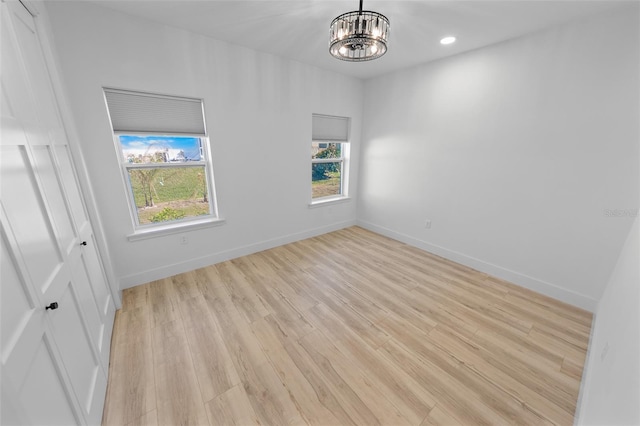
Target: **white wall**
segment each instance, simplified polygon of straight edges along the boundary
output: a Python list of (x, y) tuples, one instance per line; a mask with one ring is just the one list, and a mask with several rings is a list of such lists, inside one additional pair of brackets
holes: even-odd
[[(638, 208), (639, 64), (638, 2), (610, 13), (366, 81), (358, 218), (361, 225), (592, 311), (612, 270), (632, 222), (629, 217), (607, 217), (604, 210)], [(430, 230), (424, 226), (427, 217), (433, 222)]]
[(638, 261), (640, 257), (640, 230), (639, 221), (637, 218), (631, 231), (602, 297), (598, 304), (589, 350), (589, 355), (583, 377), (580, 408), (577, 417), (577, 424), (588, 425), (640, 425), (640, 267)]
[[(124, 288), (226, 259), (355, 223), (357, 204), (353, 201), (327, 207), (310, 209), (310, 141), (312, 112), (352, 117), (352, 151), (350, 193), (357, 191), (363, 83), (358, 80), (151, 22), (82, 2), (48, 2), (47, 7), (64, 84), (75, 120), (92, 187), (101, 213), (116, 274)], [(103, 86), (204, 98), (212, 151), (220, 215), (227, 220), (222, 226), (129, 243), (125, 237), (133, 232), (125, 191), (102, 94)], [(188, 245), (180, 245), (181, 235), (188, 236)]]

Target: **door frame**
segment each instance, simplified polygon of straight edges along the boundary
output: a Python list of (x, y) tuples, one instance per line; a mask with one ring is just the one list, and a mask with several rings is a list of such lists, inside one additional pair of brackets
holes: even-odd
[(50, 42), (52, 34), (45, 5), (42, 1), (28, 0), (19, 0), (22, 4), (33, 17), (53, 90), (55, 99), (58, 106), (63, 127), (67, 136), (75, 173), (89, 220), (92, 225), (102, 269), (112, 296), (116, 310), (121, 308), (122, 301), (119, 281), (115, 275), (101, 218), (93, 193), (88, 172), (75, 126), (75, 120), (65, 95), (64, 85), (59, 70), (54, 52), (54, 48)]

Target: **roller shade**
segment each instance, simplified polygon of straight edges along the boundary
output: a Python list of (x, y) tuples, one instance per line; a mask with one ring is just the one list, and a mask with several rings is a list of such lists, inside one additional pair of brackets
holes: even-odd
[(114, 132), (131, 132), (181, 134), (206, 135), (202, 104), (202, 100), (198, 99), (168, 96), (139, 92), (110, 89), (104, 89), (110, 117)]
[(349, 130), (349, 118), (332, 116), (318, 115), (314, 114), (312, 117), (312, 140), (317, 141), (329, 141), (348, 142)]

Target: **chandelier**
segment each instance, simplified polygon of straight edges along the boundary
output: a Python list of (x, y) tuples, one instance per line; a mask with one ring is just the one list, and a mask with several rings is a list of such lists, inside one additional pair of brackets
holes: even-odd
[(390, 26), (389, 21), (384, 15), (376, 12), (362, 10), (363, 0), (360, 1), (359, 11), (345, 13), (335, 18), (330, 24), (330, 40), (329, 49), (332, 56), (345, 61), (368, 61), (380, 57), (386, 53)]

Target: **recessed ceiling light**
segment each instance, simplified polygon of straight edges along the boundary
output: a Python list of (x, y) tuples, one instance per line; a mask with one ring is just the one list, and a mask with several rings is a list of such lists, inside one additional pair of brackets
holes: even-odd
[(456, 37), (452, 36), (449, 36), (442, 38), (440, 41), (441, 44), (446, 45), (454, 43), (456, 41)]

